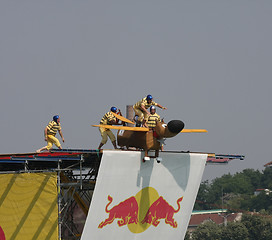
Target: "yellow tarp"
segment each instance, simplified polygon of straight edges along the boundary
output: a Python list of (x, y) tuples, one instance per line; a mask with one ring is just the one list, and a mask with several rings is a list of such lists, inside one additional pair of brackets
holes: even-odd
[(57, 186), (57, 177), (56, 173), (24, 173), (22, 174), (0, 174), (0, 226), (5, 234), (5, 238), (9, 240), (24, 240), (37, 239), (41, 240), (45, 239), (47, 240), (51, 239), (58, 240), (58, 210), (57, 199), (58, 195)]

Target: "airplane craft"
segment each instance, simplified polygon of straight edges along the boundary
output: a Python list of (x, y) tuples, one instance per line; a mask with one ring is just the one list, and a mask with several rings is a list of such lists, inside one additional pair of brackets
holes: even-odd
[[(157, 162), (159, 162), (162, 160), (159, 156), (159, 151), (166, 138), (170, 138), (175, 136), (180, 133), (202, 133), (208, 131), (204, 129), (184, 129), (184, 123), (180, 120), (172, 120), (167, 124), (163, 122), (157, 122), (155, 128), (151, 129), (144, 127), (115, 126), (111, 125), (91, 125), (97, 127), (101, 127), (111, 129), (118, 129), (117, 136), (117, 143), (121, 148), (126, 147), (127, 149), (134, 148), (142, 149), (145, 151), (145, 155), (143, 159), (143, 163), (151, 158), (156, 158)], [(134, 123), (122, 116), (114, 114), (119, 120), (129, 123)], [(148, 156), (148, 152), (151, 150), (155, 150), (155, 156)]]

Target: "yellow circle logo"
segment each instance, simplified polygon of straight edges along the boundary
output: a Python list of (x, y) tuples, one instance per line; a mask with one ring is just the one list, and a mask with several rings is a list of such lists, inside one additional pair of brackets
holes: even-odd
[(138, 204), (138, 223), (133, 223), (128, 225), (128, 229), (133, 233), (139, 233), (143, 232), (148, 229), (151, 225), (145, 222), (146, 223), (142, 223), (150, 206), (159, 198), (159, 194), (158, 193), (154, 188), (150, 187), (146, 187), (138, 192), (135, 196), (135, 198)]

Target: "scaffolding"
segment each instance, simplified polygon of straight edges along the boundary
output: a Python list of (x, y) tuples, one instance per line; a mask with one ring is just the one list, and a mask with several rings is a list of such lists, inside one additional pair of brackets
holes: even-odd
[(101, 159), (102, 153), (96, 150), (76, 150), (71, 149), (67, 150), (53, 150), (48, 153), (4, 154), (0, 155), (0, 174), (15, 173), (57, 172), (58, 198), (58, 204), (59, 214), (58, 219), (59, 239), (75, 240), (80, 239), (88, 212), (93, 193), (97, 175)]

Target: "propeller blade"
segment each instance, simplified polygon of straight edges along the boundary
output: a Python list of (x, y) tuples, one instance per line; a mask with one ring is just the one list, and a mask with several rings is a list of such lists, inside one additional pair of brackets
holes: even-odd
[(113, 129), (122, 130), (135, 131), (148, 132), (149, 130), (149, 128), (139, 127), (135, 127), (121, 126), (105, 125), (91, 125), (94, 127), (99, 127)]
[(200, 133), (209, 132), (205, 129), (184, 129), (180, 132), (185, 133)]
[(135, 123), (133, 122), (128, 119), (113, 112), (111, 112), (115, 117), (124, 122), (130, 123), (133, 124)]

